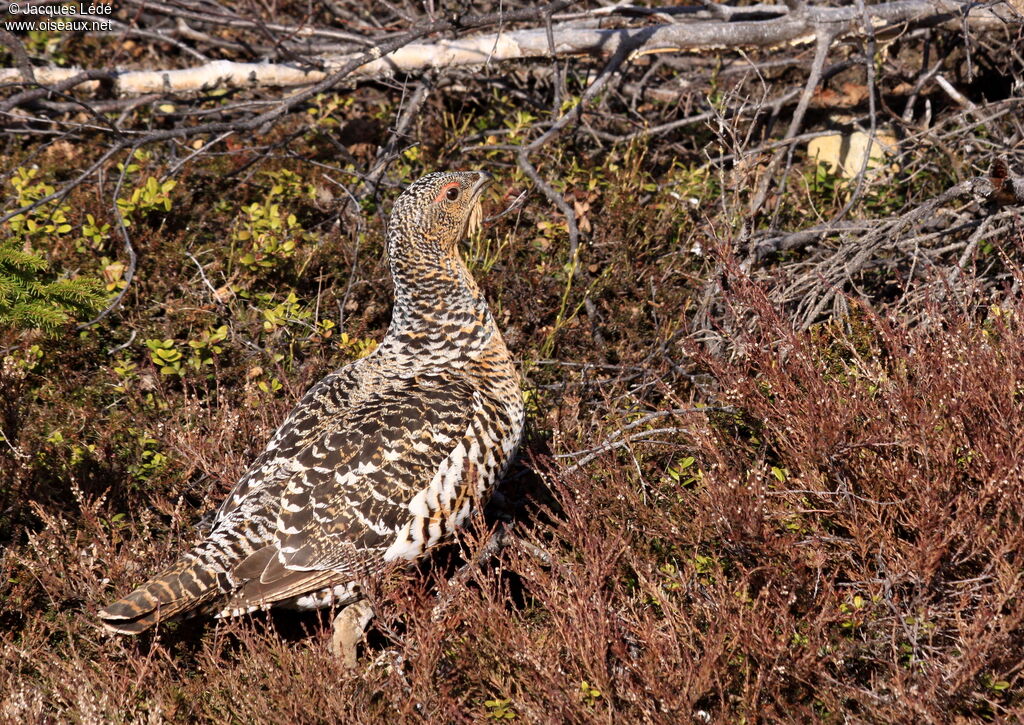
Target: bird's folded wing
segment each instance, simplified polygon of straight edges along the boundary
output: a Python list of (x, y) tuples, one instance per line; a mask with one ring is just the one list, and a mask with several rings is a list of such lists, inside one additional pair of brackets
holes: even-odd
[(232, 573), (252, 599), (264, 604), (352, 578), (379, 566), (403, 535), (408, 538), (407, 546), (399, 543), (397, 549), (417, 555), (431, 542), (428, 529), (420, 527), (425, 517), (438, 525), (439, 510), (446, 510), (447, 493), (430, 490), (440, 471), (452, 474), (441, 477), (451, 489), (470, 483), (459, 478), (472, 467), (464, 463), (474, 420), (482, 410), (481, 397), (464, 377), (436, 375), (406, 379), (371, 397), (301, 450), (288, 466), (292, 474), (283, 490), (278, 513), (276, 541), (242, 561)]
[(223, 519), (257, 489), (277, 484), (291, 475), (290, 465), (303, 449), (333, 423), (337, 423), (338, 415), (344, 412), (345, 402), (353, 387), (358, 385), (358, 370), (365, 357), (326, 376), (309, 390), (278, 428), (262, 453), (256, 458), (219, 507), (215, 523)]

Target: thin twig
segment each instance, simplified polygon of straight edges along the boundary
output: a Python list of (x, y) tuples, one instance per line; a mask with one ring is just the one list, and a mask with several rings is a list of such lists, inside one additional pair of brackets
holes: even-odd
[(832, 223), (841, 221), (854, 206), (859, 199), (865, 184), (867, 171), (874, 149), (877, 129), (876, 102), (876, 86), (874, 60), (876, 49), (874, 29), (863, 0), (856, 0), (857, 6), (861, 13), (866, 39), (866, 51), (864, 60), (866, 72), (869, 110), (869, 130), (866, 148), (861, 159), (861, 164), (856, 176), (856, 184), (846, 203), (833, 217)]
[(405, 137), (412, 122), (417, 117), (422, 106), (429, 94), (432, 84), (429, 78), (424, 78), (419, 81), (399, 115), (396, 125), (387, 142), (378, 153), (365, 182), (363, 195), (367, 197), (376, 195), (380, 180), (384, 175), (388, 166), (394, 159), (401, 140)]
[(221, 305), (223, 304), (219, 298), (216, 289), (208, 279), (202, 266), (200, 263), (191, 252), (186, 252), (186, 256), (194, 263), (198, 270), (202, 280), (211, 293), (211, 297), (216, 304)]
[[(672, 442), (658, 439), (649, 439), (647, 436), (665, 434), (675, 434), (685, 432), (689, 428), (677, 427), (665, 427), (641, 431), (621, 439), (611, 441), (589, 450), (585, 456), (570, 466), (560, 469), (559, 473), (565, 475), (573, 472), (585, 466), (603, 454), (607, 452), (628, 446), (632, 443), (643, 442), (667, 444)], [(578, 455), (584, 453), (580, 451)]]
[(130, 162), (139, 146), (132, 146), (125, 161), (122, 165), (113, 194), (113, 209), (118, 229), (123, 239), (125, 252), (128, 258), (128, 264), (124, 273), (124, 286), (106, 308), (90, 321), (77, 325), (75, 330), (82, 330), (92, 326), (101, 321), (120, 305), (134, 278), (137, 265), (137, 256), (130, 239), (124, 219), (117, 202)]
[[(815, 53), (806, 83), (784, 138), (787, 140), (796, 136), (800, 129), (811, 99), (821, 79), (828, 52), (835, 37), (834, 32), (821, 27), (816, 29)], [(781, 147), (773, 155), (767, 167), (763, 172), (756, 193), (749, 204), (749, 211), (751, 215), (757, 214), (767, 198), (768, 190), (774, 179), (775, 172), (787, 150)], [(784, 175), (781, 184), (785, 183)]]

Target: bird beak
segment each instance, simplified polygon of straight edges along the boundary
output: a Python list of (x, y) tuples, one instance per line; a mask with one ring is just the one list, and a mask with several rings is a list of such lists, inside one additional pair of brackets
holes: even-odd
[(477, 197), (485, 188), (494, 182), (494, 178), (490, 173), (483, 171), (476, 171), (480, 178), (472, 188), (472, 194)]
[(483, 191), (494, 181), (493, 176), (486, 172), (478, 171), (479, 179), (471, 188), (470, 192), (473, 200), (473, 206), (468, 218), (463, 234), (463, 238), (471, 236), (475, 233), (482, 227), (483, 217), (482, 201), (481, 200)]

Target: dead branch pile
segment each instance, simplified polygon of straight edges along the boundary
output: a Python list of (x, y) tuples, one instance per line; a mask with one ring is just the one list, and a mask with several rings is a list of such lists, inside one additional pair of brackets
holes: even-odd
[[(46, 135), (52, 142), (86, 143), (99, 152), (52, 192), (26, 205), (7, 204), (0, 222), (67, 195), (80, 184), (104, 178), (113, 164), (140, 148), (164, 143), (176, 159), (164, 176), (172, 178), (198, 157), (246, 144), (238, 139), (296, 120), (324, 93), (348, 94), (361, 83), (409, 89), (404, 108), (370, 164), (344, 171), (358, 181), (345, 196), (357, 200), (386, 183), (389, 166), (409, 140), (409, 128), (430, 94), (468, 93), (494, 82), (507, 86), (533, 109), (552, 111), (514, 143), (498, 143), (506, 128), (467, 139), (466, 154), (494, 149), (509, 156), (565, 218), (569, 236), (568, 259), (575, 260), (582, 233), (572, 204), (530, 159), (558, 136), (570, 134), (593, 154), (615, 144), (670, 138), (684, 128), (706, 125), (718, 138), (719, 152), (706, 159), (706, 168), (749, 188), (742, 241), (748, 271), (786, 255), (792, 261), (772, 276), (776, 300), (806, 325), (845, 309), (845, 294), (864, 285), (864, 275), (909, 268), (908, 282), (930, 276), (955, 255), (941, 282), (955, 285), (982, 236), (1008, 232), (1015, 218), (1011, 212), (983, 219), (935, 220), (949, 211), (935, 204), (879, 222), (849, 220), (850, 212), (866, 190), (870, 154), (863, 153), (841, 210), (809, 228), (783, 228), (770, 198), (786, 184), (798, 146), (818, 134), (810, 124), (863, 130), (872, 146), (882, 124), (898, 133), (900, 152), (933, 143), (940, 153), (960, 139), (966, 123), (983, 124), (1020, 118), (1020, 94), (994, 98), (979, 108), (946, 78), (954, 71), (962, 84), (1003, 73), (1015, 57), (1021, 17), (1012, 5), (923, 0), (831, 7), (794, 1), (785, 5), (644, 7), (625, 4), (579, 9), (567, 1), (473, 13), (395, 6), (380, 15), (355, 4), (326, 2), (312, 14), (281, 10), (272, 17), (258, 17), (197, 2), (126, 1), (95, 40), (110, 55), (108, 63), (79, 68), (40, 63), (12, 33), (0, 33), (12, 63), (0, 72), (7, 94), (0, 104), (4, 133), (11, 139)], [(713, 281), (694, 320), (706, 332), (717, 326)], [(961, 108), (962, 114), (934, 128), (929, 117), (936, 102)], [(130, 282), (137, 257), (126, 228), (119, 223)], [(974, 168), (986, 168), (1002, 149), (979, 145)], [(956, 168), (957, 191), (979, 190), (967, 169)], [(908, 46), (925, 48), (916, 68), (897, 56)], [(726, 82), (720, 100), (705, 94), (716, 77)], [(955, 69), (947, 67), (949, 49), (960, 46), (964, 55)], [(568, 93), (569, 75), (584, 80), (578, 95)], [(801, 85), (774, 81), (805, 70)], [(305, 86), (291, 95), (276, 95), (274, 87)], [(708, 63), (708, 51), (727, 61), (721, 69)], [(678, 144), (661, 147), (669, 154), (687, 153)], [(785, 132), (779, 137), (774, 128), (785, 119)]]

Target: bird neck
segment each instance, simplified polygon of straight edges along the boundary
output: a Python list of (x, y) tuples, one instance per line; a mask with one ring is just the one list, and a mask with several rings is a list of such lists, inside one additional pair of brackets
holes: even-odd
[(392, 243), (389, 247), (390, 264), (395, 290), (395, 302), (391, 323), (385, 338), (385, 344), (392, 340), (404, 346), (415, 345), (419, 342), (429, 343), (433, 348), (447, 341), (470, 354), (475, 347), (485, 345), (496, 328), (484, 297), (472, 276), (455, 250), (445, 251), (439, 245), (420, 242), (417, 246)]

